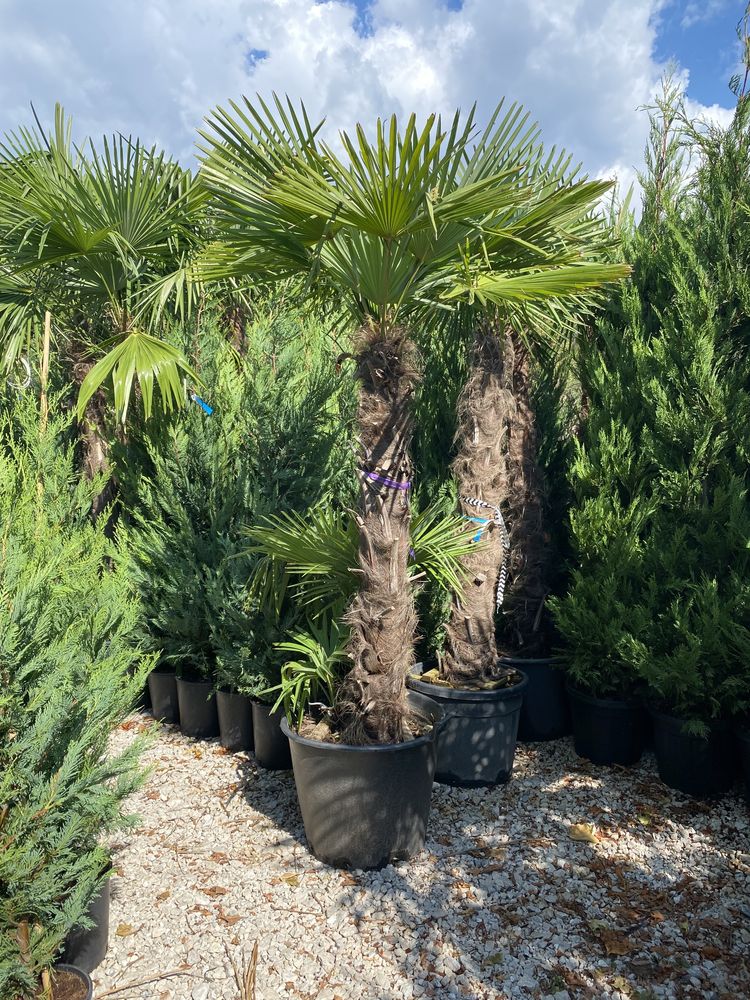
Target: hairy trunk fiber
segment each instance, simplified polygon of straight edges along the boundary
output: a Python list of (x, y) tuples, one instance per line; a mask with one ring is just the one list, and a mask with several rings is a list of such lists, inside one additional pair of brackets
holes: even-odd
[(483, 543), (463, 560), (468, 573), (463, 595), (454, 598), (447, 630), (446, 654), (442, 666), (444, 677), (458, 686), (471, 681), (487, 680), (497, 675), (498, 661), (495, 626), (497, 588), (505, 553), (502, 526), (493, 519), (493, 510), (467, 502), (463, 497), (482, 501), (491, 508), (505, 507), (508, 490), (508, 437), (513, 422), (515, 406), (512, 391), (512, 347), (509, 336), (489, 323), (475, 332), (472, 363), (469, 378), (459, 398), (458, 407), (457, 453), (453, 465), (463, 515), (469, 519), (472, 531)]
[[(82, 472), (90, 479), (101, 473), (106, 473), (109, 468), (109, 447), (106, 430), (107, 402), (104, 393), (100, 390), (93, 395), (87, 406), (81, 425), (81, 434), (79, 443), (80, 455), (79, 459)], [(105, 509), (111, 505), (117, 494), (117, 487), (114, 478), (110, 475), (103, 490), (93, 501), (91, 515), (96, 520)], [(75, 383), (79, 388), (88, 373), (93, 366), (93, 361), (76, 361), (73, 367)]]
[(358, 521), (360, 532), (358, 561), (359, 589), (346, 615), (352, 630), (349, 652), (354, 664), (341, 686), (337, 700), (337, 719), (344, 742), (356, 744), (399, 742), (409, 737), (405, 682), (412, 663), (417, 619), (408, 574), (410, 539), (409, 482), (411, 471), (409, 450), (412, 434), (412, 396), (417, 380), (414, 348), (403, 331), (392, 331), (386, 338), (368, 328), (361, 332), (356, 359), (359, 384), (358, 423), (361, 451), (361, 500)]
[(544, 477), (538, 461), (538, 433), (531, 397), (530, 358), (515, 332), (510, 339), (513, 355), (513, 390), (515, 409), (509, 435), (507, 516), (511, 542), (508, 583), (500, 629), (500, 643), (507, 651), (531, 656), (546, 654), (547, 626), (545, 602), (549, 592), (549, 576), (552, 551), (550, 537), (545, 528), (545, 490)]
[(463, 595), (453, 601), (442, 673), (454, 684), (491, 679), (499, 673), (495, 620), (497, 588), (503, 564), (507, 573), (499, 629), (503, 652), (533, 655), (544, 651), (544, 609), (550, 553), (549, 539), (544, 529), (544, 483), (537, 459), (537, 430), (530, 398), (529, 356), (514, 331), (501, 332), (489, 325), (476, 331), (471, 374), (459, 401), (457, 451), (453, 466), (460, 496), (480, 499), (493, 508), (500, 507), (509, 534), (510, 548), (504, 553), (502, 527), (492, 522), (492, 511), (461, 501), (461, 509), (468, 518), (489, 518), (486, 524), (475, 522), (484, 544), (464, 560), (469, 575)]

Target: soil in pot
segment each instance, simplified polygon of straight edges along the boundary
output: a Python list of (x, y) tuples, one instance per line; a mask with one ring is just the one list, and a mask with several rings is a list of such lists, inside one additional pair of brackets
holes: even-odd
[(437, 762), (435, 780), (442, 783), (465, 787), (490, 786), (507, 782), (511, 776), (514, 760), (520, 714), (527, 680), (522, 672), (515, 669), (512, 685), (488, 690), (461, 690), (421, 680), (421, 665), (417, 665), (408, 681), (410, 689), (434, 700), (443, 710), (444, 718), (437, 746)]
[(70, 965), (58, 964), (52, 971), (52, 987), (51, 1000), (93, 1000), (93, 988), (91, 980), (87, 974), (82, 970)]
[(750, 726), (740, 726), (735, 729), (735, 739), (739, 749), (739, 758), (745, 783), (745, 793), (747, 801), (750, 802)]
[(284, 711), (280, 708), (271, 714), (271, 706), (254, 700), (252, 706), (252, 713), (254, 748), (254, 752), (257, 763), (264, 768), (271, 770), (289, 770), (292, 766), (292, 760), (289, 743), (287, 736), (281, 727), (281, 723), (284, 718)]
[(152, 711), (154, 718), (173, 724), (179, 724), (179, 713), (176, 678), (174, 669), (159, 668), (151, 672), (148, 679), (148, 685)]
[(296, 787), (306, 835), (312, 853), (324, 863), (340, 868), (373, 869), (415, 857), (424, 847), (436, 761), (436, 738), (442, 718), (442, 709), (437, 703), (415, 692), (409, 692), (408, 697), (412, 709), (425, 723), (424, 735), (400, 744), (350, 746), (304, 738), (289, 728), (285, 718), (281, 726), (290, 741)]
[(641, 702), (636, 699), (599, 698), (575, 688), (569, 684), (568, 689), (572, 714), (574, 745), (577, 754), (599, 765), (612, 765), (631, 766), (639, 761), (644, 751), (647, 729), (647, 717)]
[(734, 773), (731, 749), (731, 734), (728, 726), (720, 724), (712, 725), (708, 736), (696, 736), (684, 731), (684, 720), (668, 714), (651, 709), (654, 728), (654, 745), (659, 775), (662, 781), (671, 788), (696, 798), (710, 798), (724, 793), (730, 789), (734, 780)]
[(99, 891), (92, 899), (87, 910), (87, 916), (95, 925), (89, 929), (78, 927), (71, 930), (65, 941), (62, 958), (65, 963), (76, 967), (87, 973), (92, 973), (104, 959), (108, 949), (110, 902), (110, 881), (108, 877)]
[(177, 678), (177, 689), (181, 732), (187, 736), (200, 739), (208, 739), (219, 735), (219, 727), (214, 686), (212, 681), (196, 677), (185, 676)]
[(565, 677), (555, 658), (545, 658), (501, 657), (500, 662), (505, 666), (521, 670), (528, 679), (521, 708), (518, 733), (518, 742), (550, 741), (568, 735), (571, 731), (571, 720), (569, 704), (565, 689)]
[(216, 698), (221, 745), (232, 752), (252, 750), (253, 744), (252, 702), (249, 697), (224, 689), (219, 689), (216, 693)]

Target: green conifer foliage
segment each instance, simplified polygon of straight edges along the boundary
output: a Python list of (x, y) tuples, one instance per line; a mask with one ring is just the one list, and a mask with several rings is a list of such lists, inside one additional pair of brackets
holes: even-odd
[(750, 239), (742, 211), (750, 202), (750, 105), (742, 96), (729, 129), (698, 127), (684, 118), (678, 91), (667, 81), (662, 99), (652, 114), (642, 221), (624, 232), (626, 257), (633, 266), (632, 282), (615, 292), (608, 314), (582, 348), (582, 381), (588, 414), (571, 469), (576, 498), (570, 520), (577, 567), (567, 596), (554, 602), (557, 625), (564, 638), (571, 677), (576, 684), (600, 696), (621, 695), (645, 685), (652, 702), (684, 718), (697, 733), (712, 719), (743, 712), (750, 706), (750, 509), (748, 505), (748, 446), (750, 442), (750, 363), (748, 337)]
[(103, 482), (82, 480), (75, 472), (69, 420), (58, 414), (54, 399), (47, 427), (42, 421), (33, 395), (0, 391), (0, 794), (0, 996), (14, 999), (35, 995), (41, 973), (52, 963), (69, 929), (83, 921), (88, 904), (106, 876), (108, 857), (104, 836), (127, 821), (121, 814), (122, 801), (142, 780), (138, 762), (142, 739), (117, 756), (106, 753), (110, 733), (130, 713), (151, 663), (138, 649), (140, 611), (116, 549), (88, 515)]
[(351, 494), (353, 451), (349, 443), (354, 400), (351, 382), (336, 371), (334, 347), (319, 322), (270, 301), (258, 307), (257, 316), (242, 336), (244, 350), (239, 353), (209, 316), (195, 335), (181, 332), (193, 342), (182, 345), (202, 378), (201, 396), (214, 409), (210, 416), (197, 404), (156, 426), (151, 420), (145, 434), (116, 449), (116, 466), (129, 516), (118, 532), (130, 555), (131, 571), (143, 601), (150, 630), (150, 648), (161, 653), (162, 662), (199, 673), (246, 694), (256, 695), (276, 682), (284, 656), (274, 647), (299, 620), (299, 614), (289, 602), (280, 610), (250, 600), (247, 587), (259, 557), (248, 551), (247, 529), (265, 516), (288, 511), (304, 511), (320, 501), (345, 501)]

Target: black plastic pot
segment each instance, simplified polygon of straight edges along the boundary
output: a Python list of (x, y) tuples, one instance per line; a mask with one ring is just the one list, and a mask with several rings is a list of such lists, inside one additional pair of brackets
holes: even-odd
[(77, 967), (87, 973), (91, 973), (105, 958), (108, 948), (110, 901), (110, 879), (108, 878), (99, 891), (92, 899), (87, 910), (87, 916), (95, 925), (90, 929), (79, 927), (73, 929), (66, 938), (62, 956), (64, 962)]
[(179, 712), (175, 671), (167, 668), (158, 668), (151, 672), (148, 679), (149, 691), (154, 718), (159, 719), (167, 723), (179, 724)]
[(436, 761), (436, 735), (442, 720), (442, 710), (438, 703), (411, 691), (408, 696), (412, 710), (433, 725), (429, 732), (413, 740), (399, 744), (348, 746), (305, 739), (289, 729), (285, 718), (280, 725), (290, 741), (296, 787), (306, 835), (312, 853), (322, 862), (339, 868), (372, 869), (414, 857), (424, 847)]
[[(512, 773), (520, 714), (524, 691), (528, 682), (522, 672), (522, 681), (511, 687), (489, 691), (459, 690), (431, 684), (410, 676), (407, 683), (411, 689), (435, 701), (443, 709), (444, 719), (438, 742), (435, 780), (442, 783), (465, 787), (490, 786), (507, 782)], [(422, 665), (418, 664), (413, 673), (421, 672)]]
[(234, 692), (219, 689), (216, 694), (216, 698), (221, 745), (231, 751), (252, 750), (253, 744), (252, 703), (249, 697)]
[(187, 736), (202, 739), (211, 738), (219, 735), (218, 717), (213, 683), (209, 680), (180, 677), (177, 681), (177, 689), (181, 732)]
[[(61, 963), (54, 966), (53, 974), (64, 972), (78, 979), (87, 991), (85, 995), (80, 1000), (93, 1000), (93, 984), (88, 974), (77, 966)], [(55, 1000), (56, 994), (53, 985), (52, 996), (52, 1000)]]
[(746, 798), (750, 803), (750, 728), (744, 726), (740, 726), (735, 729), (735, 738), (739, 751), (739, 759), (745, 783), (745, 792)]
[(569, 705), (565, 690), (565, 676), (559, 665), (559, 660), (552, 658), (501, 657), (501, 663), (505, 666), (521, 670), (528, 677), (528, 685), (524, 693), (519, 722), (518, 742), (533, 742), (554, 740), (569, 734), (571, 730), (571, 719)]
[(734, 780), (731, 750), (731, 733), (727, 725), (713, 724), (707, 737), (697, 736), (684, 732), (682, 719), (651, 709), (654, 729), (654, 745), (659, 775), (662, 781), (670, 787), (696, 798), (709, 798), (722, 794), (730, 789)]
[(595, 764), (629, 766), (639, 762), (644, 750), (647, 728), (647, 717), (641, 702), (636, 699), (599, 698), (583, 692), (568, 684), (568, 692), (571, 704), (574, 745), (577, 754)]
[(254, 747), (254, 752), (257, 763), (264, 768), (271, 770), (289, 770), (292, 766), (288, 736), (282, 731), (281, 724), (284, 714), (281, 708), (271, 715), (269, 705), (253, 701), (252, 706), (252, 712)]

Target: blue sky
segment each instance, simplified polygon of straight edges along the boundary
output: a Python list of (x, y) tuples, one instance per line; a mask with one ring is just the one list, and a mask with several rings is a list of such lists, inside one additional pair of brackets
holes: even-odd
[(744, 12), (745, 4), (739, 0), (702, 0), (692, 3), (681, 1), (668, 5), (657, 18), (656, 57), (665, 62), (673, 57), (690, 71), (689, 95), (695, 100), (706, 105), (727, 103), (729, 99), (728, 80), (736, 70), (739, 52), (735, 29)]
[(195, 163), (196, 130), (213, 107), (244, 95), (280, 93), (304, 102), (312, 117), (325, 116), (327, 134), (335, 142), (338, 130), (391, 113), (449, 113), (477, 102), (479, 124), (488, 117), (501, 97), (521, 103), (541, 126), (547, 145), (563, 146), (590, 174), (632, 181), (641, 165), (649, 124), (642, 107), (651, 104), (669, 60), (675, 59), (680, 80), (686, 82), (690, 113), (726, 123), (734, 100), (726, 85), (739, 60), (734, 27), (745, 9), (743, 0), (227, 0), (0, 0), (0, 134), (31, 122), (30, 101), (48, 123), (57, 100), (73, 115), (78, 136), (120, 131), (162, 146), (186, 163)]

